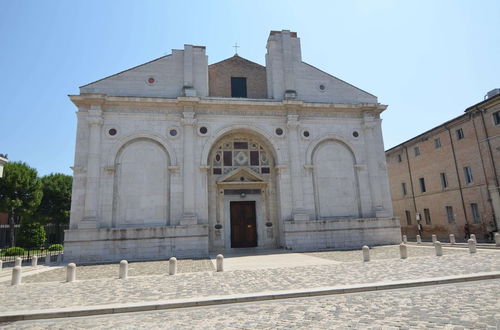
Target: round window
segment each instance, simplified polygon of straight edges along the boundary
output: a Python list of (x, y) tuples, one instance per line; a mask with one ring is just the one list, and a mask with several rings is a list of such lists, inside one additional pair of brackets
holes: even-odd
[(177, 136), (178, 133), (176, 129), (171, 129), (169, 132), (169, 134), (173, 137)]
[(110, 128), (108, 132), (109, 134), (109, 135), (113, 136), (117, 134), (117, 130), (115, 128), (111, 128), (111, 130)]
[(319, 88), (321, 91), (325, 91), (326, 90), (326, 86), (324, 84), (320, 84), (319, 87)]
[(283, 129), (281, 128), (277, 128), (275, 131), (276, 135), (280, 136), (283, 135)]
[(200, 126), (199, 132), (204, 135), (204, 133), (205, 135), (208, 131), (207, 127), (203, 126), (201, 128)]
[(351, 134), (355, 137), (358, 137), (359, 135), (360, 134), (356, 131), (355, 131)]
[(147, 83), (151, 85), (154, 84), (155, 84), (156, 81), (154, 77), (148, 77), (147, 79)]
[(306, 130), (307, 131), (303, 131), (303, 136), (307, 138), (308, 137), (310, 136), (310, 132)]

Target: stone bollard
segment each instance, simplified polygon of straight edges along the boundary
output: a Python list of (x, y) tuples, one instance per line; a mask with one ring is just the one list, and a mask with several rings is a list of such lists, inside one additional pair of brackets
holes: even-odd
[(403, 235), (402, 241), (404, 241), (402, 242), (406, 244), (408, 242), (407, 237), (407, 235)]
[(176, 275), (177, 271), (177, 259), (175, 257), (171, 257), (169, 260), (169, 275)]
[(37, 256), (33, 256), (31, 262), (31, 264), (33, 267), (37, 266), (38, 262), (38, 258)]
[(3, 262), (4, 261), (0, 260), (0, 271), (2, 271), (3, 267)]
[(500, 233), (495, 233), (494, 240), (495, 238), (495, 243), (496, 247), (500, 247)]
[(402, 242), (399, 246), (400, 252), (400, 258), (403, 259), (407, 259), (408, 256), (407, 251), (407, 246), (403, 243)]
[(443, 255), (443, 251), (441, 242), (437, 241), (434, 243), (436, 256), (441, 256)]
[(62, 253), (59, 253), (57, 257), (57, 264), (61, 264), (62, 263), (62, 259), (63, 255)]
[(16, 257), (15, 260), (15, 267), (19, 267), (17, 266), (21, 267), (22, 265), (22, 259), (20, 257)]
[(437, 237), (434, 233), (432, 236), (432, 243), (436, 243), (437, 241)]
[(370, 261), (370, 256), (369, 247), (365, 245), (365, 246), (362, 247), (363, 257), (363, 261), (366, 262)]
[(417, 244), (421, 244), (421, 236), (420, 235), (416, 235), (416, 240)]
[(51, 264), (50, 256), (48, 253), (45, 257), (45, 266), (50, 266)]
[(216, 271), (219, 272), (223, 272), (224, 269), (223, 264), (224, 258), (222, 254), (218, 254), (216, 258)]
[(22, 270), (21, 266), (15, 266), (12, 271), (12, 276), (11, 285), (17, 285), (21, 284), (22, 274)]
[(76, 281), (76, 265), (73, 263), (69, 263), (67, 267), (67, 271), (66, 282), (72, 282)]
[(475, 234), (471, 234), (470, 237), (470, 239), (473, 239), (475, 243), (476, 244), (477, 244), (477, 240)]
[(449, 235), (450, 243), (451, 244), (453, 245), (456, 244), (455, 236), (454, 234), (451, 234)]
[(122, 260), (120, 261), (119, 270), (119, 278), (122, 279), (126, 279), (128, 276), (128, 261), (126, 260)]
[(469, 239), (468, 240), (468, 244), (469, 252), (472, 254), (477, 252), (476, 246), (476, 242), (471, 238)]

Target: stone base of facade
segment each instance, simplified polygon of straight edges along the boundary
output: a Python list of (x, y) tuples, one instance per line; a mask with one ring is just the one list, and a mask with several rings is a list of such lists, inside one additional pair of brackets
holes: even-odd
[(359, 249), (364, 245), (372, 246), (376, 245), (397, 244), (401, 243), (401, 233), (399, 220), (396, 218), (362, 218), (358, 219), (342, 219), (299, 221), (284, 221), (284, 238), (285, 243), (284, 248), (295, 250), (345, 249)]
[(179, 258), (202, 257), (208, 257), (208, 225), (190, 225), (186, 226), (171, 226), (128, 228), (69, 229), (65, 231), (64, 256), (66, 262), (74, 262), (79, 264), (109, 262), (118, 262), (124, 259), (130, 261), (157, 260), (166, 260), (174, 256)]

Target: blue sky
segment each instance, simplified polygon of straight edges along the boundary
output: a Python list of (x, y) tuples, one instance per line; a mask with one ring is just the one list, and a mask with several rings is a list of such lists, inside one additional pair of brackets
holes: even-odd
[(206, 45), (210, 64), (234, 55), (233, 44), (239, 42), (239, 55), (264, 65), (265, 44), (270, 30), (290, 29), (297, 32), (301, 39), (303, 60), (379, 97), (379, 102), (390, 105), (382, 116), (385, 144), (387, 149), (462, 113), (465, 108), (482, 100), (486, 92), (500, 86), (500, 1), (395, 1), (391, 0), (315, 1), (235, 1), (46, 1), (0, 0), (0, 93), (0, 153), (8, 153), (10, 161), (25, 161), (44, 175), (53, 172), (71, 173), (70, 167), (73, 163), (76, 128), (75, 106), (67, 98), (67, 94), (77, 94), (80, 86), (169, 53), (174, 49), (182, 49), (184, 44)]

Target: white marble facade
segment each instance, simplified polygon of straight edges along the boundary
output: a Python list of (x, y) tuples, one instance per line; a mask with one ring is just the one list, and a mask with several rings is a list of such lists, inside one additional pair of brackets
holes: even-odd
[(78, 120), (70, 228), (65, 235), (65, 253), (67, 260), (90, 263), (104, 261), (162, 259), (170, 257), (199, 257), (236, 247), (232, 223), (238, 221), (230, 206), (237, 205), (234, 212), (254, 212), (255, 226), (249, 237), (257, 248), (284, 248), (301, 250), (331, 248), (348, 248), (400, 242), (399, 222), (393, 217), (383, 145), (380, 114), (387, 106), (379, 104), (376, 97), (301, 61), (300, 39), (291, 31), (273, 31), (269, 36), (266, 55), (267, 99), (211, 97), (208, 79), (208, 61), (204, 47), (185, 45), (184, 50), (175, 50), (169, 55), (81, 87), (80, 94), (69, 96), (77, 108)]

